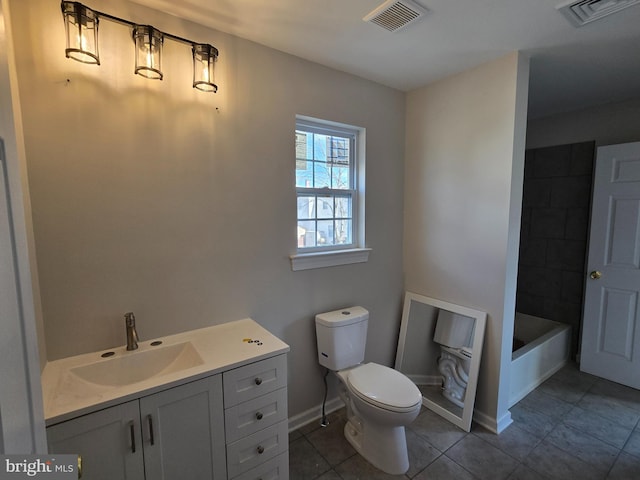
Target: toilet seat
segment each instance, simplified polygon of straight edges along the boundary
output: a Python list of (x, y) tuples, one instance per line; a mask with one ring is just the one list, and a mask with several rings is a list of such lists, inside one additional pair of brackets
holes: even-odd
[(366, 402), (386, 410), (401, 413), (413, 411), (422, 401), (422, 394), (414, 383), (401, 373), (388, 367), (373, 363), (367, 363), (350, 370), (347, 380), (354, 394)]

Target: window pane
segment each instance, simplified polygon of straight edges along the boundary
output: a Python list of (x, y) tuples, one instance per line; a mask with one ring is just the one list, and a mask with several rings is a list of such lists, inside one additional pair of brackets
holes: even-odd
[(335, 220), (335, 240), (336, 244), (352, 244), (352, 220)]
[(319, 220), (317, 223), (317, 230), (318, 228), (317, 237), (317, 242), (318, 246), (333, 245), (334, 243), (334, 224), (333, 220)]
[(315, 221), (298, 221), (297, 235), (298, 237), (298, 248), (308, 247), (312, 247), (316, 246), (316, 236)]
[(313, 148), (312, 139), (312, 134), (296, 130), (296, 159), (312, 159)]
[(315, 211), (315, 206), (316, 204), (314, 196), (298, 196), (297, 203), (297, 215), (298, 219), (315, 219), (316, 214)]
[(327, 148), (327, 136), (319, 134), (308, 134), (313, 136), (314, 139), (313, 144), (314, 148), (314, 152), (313, 156), (314, 160), (326, 162), (327, 158), (326, 152)]
[(331, 162), (349, 165), (349, 154), (350, 156), (349, 147), (350, 143), (348, 138), (340, 137), (330, 137), (329, 152), (329, 158)]
[(331, 171), (331, 165), (323, 162), (314, 162), (314, 171), (315, 175), (313, 188), (318, 188), (331, 187), (330, 183), (331, 181), (330, 177)]
[(350, 189), (349, 170), (349, 166), (345, 167), (334, 165), (332, 169), (332, 189)]
[(334, 216), (333, 196), (326, 196), (324, 197), (317, 197), (318, 204), (317, 209), (317, 218), (322, 218), (326, 219), (335, 217)]
[(313, 162), (297, 159), (296, 162), (296, 187), (300, 187), (309, 188), (313, 187)]
[(338, 219), (341, 218), (352, 218), (352, 210), (351, 197), (335, 197), (335, 207), (334, 218)]

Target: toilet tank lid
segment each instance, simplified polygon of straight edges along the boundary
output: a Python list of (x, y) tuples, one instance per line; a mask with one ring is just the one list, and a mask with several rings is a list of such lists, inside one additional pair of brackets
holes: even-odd
[(355, 306), (324, 313), (317, 314), (315, 318), (316, 324), (324, 325), (331, 328), (348, 325), (368, 320), (369, 312), (361, 306)]

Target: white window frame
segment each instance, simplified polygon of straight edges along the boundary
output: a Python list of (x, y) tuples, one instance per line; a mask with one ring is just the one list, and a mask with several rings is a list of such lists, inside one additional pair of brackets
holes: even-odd
[[(365, 152), (365, 128), (298, 115), (296, 119), (296, 130), (300, 130), (327, 135), (336, 135), (351, 138), (350, 146), (352, 154), (350, 160), (351, 190), (344, 190), (351, 193), (352, 209), (352, 243), (348, 245), (337, 245), (314, 247), (296, 248), (296, 253), (290, 256), (293, 271), (367, 262), (371, 249), (365, 247)], [(299, 194), (343, 193), (335, 190), (322, 188), (308, 188), (296, 186), (296, 206)], [(297, 232), (297, 216), (295, 220)]]

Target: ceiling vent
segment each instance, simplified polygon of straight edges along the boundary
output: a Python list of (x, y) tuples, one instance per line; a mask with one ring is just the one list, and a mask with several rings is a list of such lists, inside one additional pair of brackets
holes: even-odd
[(426, 9), (409, 0), (388, 0), (363, 18), (363, 21), (371, 23), (383, 28), (391, 32), (397, 32), (409, 25), (415, 22), (428, 12)]
[(640, 0), (583, 0), (573, 1), (562, 4), (556, 7), (574, 26), (579, 27), (637, 4), (640, 3)]

